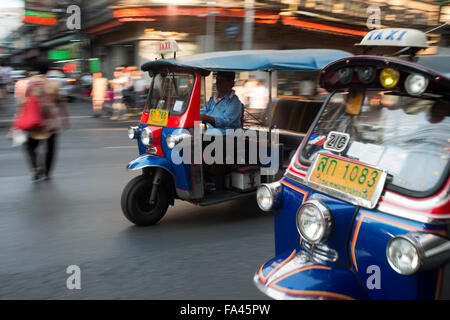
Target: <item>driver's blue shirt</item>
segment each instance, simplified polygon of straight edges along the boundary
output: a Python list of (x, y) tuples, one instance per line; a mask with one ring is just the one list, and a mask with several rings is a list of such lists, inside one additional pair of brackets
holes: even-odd
[(239, 98), (235, 95), (234, 90), (232, 90), (223, 96), (220, 100), (217, 98), (217, 94), (211, 97), (209, 101), (206, 103), (205, 107), (200, 110), (200, 114), (204, 114), (214, 118), (215, 122), (215, 128), (226, 129), (234, 129), (241, 128), (242, 103), (240, 102)]

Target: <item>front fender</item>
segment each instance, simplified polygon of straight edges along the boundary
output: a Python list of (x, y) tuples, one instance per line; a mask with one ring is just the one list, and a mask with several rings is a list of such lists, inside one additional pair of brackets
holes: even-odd
[(254, 282), (258, 289), (270, 297), (276, 299), (333, 299), (342, 300), (367, 299), (367, 295), (363, 289), (356, 276), (351, 270), (334, 264), (327, 264), (317, 263), (312, 260), (307, 252), (294, 250), (293, 252), (283, 254), (270, 260), (259, 268), (254, 277)]
[(145, 154), (128, 163), (126, 167), (129, 170), (137, 170), (149, 167), (158, 167), (162, 168), (172, 175), (173, 178), (176, 179), (176, 176), (172, 167), (168, 160), (162, 157), (158, 156), (151, 155)]

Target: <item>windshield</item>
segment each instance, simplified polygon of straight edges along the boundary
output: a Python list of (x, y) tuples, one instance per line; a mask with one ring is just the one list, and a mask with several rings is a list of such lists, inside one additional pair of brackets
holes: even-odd
[(184, 113), (188, 106), (194, 82), (194, 74), (185, 72), (174, 72), (170, 71), (160, 73), (155, 76), (152, 83), (152, 87), (149, 94), (145, 112), (148, 113), (152, 109), (156, 109), (169, 111), (170, 115), (180, 115)]
[[(319, 120), (301, 154), (304, 160), (312, 161), (320, 150), (326, 151), (375, 166), (386, 171), (393, 176), (392, 185), (414, 192), (426, 192), (438, 186), (440, 179), (445, 178), (450, 151), (450, 110), (449, 101), (440, 100), (436, 97), (432, 99), (418, 98), (407, 96), (399, 96), (392, 92), (360, 89), (355, 89), (351, 92), (334, 94), (321, 115)], [(333, 146), (334, 140), (341, 141)]]

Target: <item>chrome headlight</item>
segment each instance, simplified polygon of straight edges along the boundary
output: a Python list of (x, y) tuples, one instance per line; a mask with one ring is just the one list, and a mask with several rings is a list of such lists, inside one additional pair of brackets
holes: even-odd
[(309, 200), (302, 205), (298, 211), (297, 216), (297, 227), (300, 234), (306, 241), (313, 243), (325, 243), (329, 238), (333, 229), (333, 220), (329, 210), (320, 200)]
[(130, 140), (135, 139), (137, 136), (137, 127), (129, 127), (128, 130), (128, 136)]
[(388, 242), (386, 250), (387, 259), (391, 267), (397, 272), (404, 275), (409, 275), (421, 270), (427, 270), (436, 268), (446, 263), (450, 260), (450, 241), (443, 237), (433, 234), (425, 232), (412, 232), (407, 234), (398, 236), (393, 238)]
[(179, 134), (167, 135), (166, 142), (168, 148), (171, 149), (175, 148), (176, 145), (180, 143), (185, 139), (190, 139), (191, 137), (191, 135), (190, 134), (183, 133)]
[(390, 265), (395, 271), (401, 274), (405, 275), (409, 275), (414, 273), (419, 270), (420, 264), (420, 260), (419, 253), (417, 249), (414, 244), (405, 238), (401, 237), (395, 237), (389, 241), (386, 251), (387, 258)]
[(141, 135), (141, 140), (143, 144), (147, 146), (148, 145), (152, 144), (152, 131), (147, 127), (146, 127), (142, 130)]
[(257, 194), (256, 194), (258, 206), (264, 211), (269, 211), (277, 209), (281, 205), (282, 190), (282, 186), (280, 182), (273, 182), (275, 183), (263, 184), (257, 189)]
[(407, 92), (411, 95), (417, 96), (423, 93), (426, 89), (428, 85), (428, 79), (422, 75), (418, 74), (409, 74), (405, 81), (405, 88)]

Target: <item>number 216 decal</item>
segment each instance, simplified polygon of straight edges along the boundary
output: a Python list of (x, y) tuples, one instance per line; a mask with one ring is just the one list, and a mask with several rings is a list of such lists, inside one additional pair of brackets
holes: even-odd
[(332, 151), (342, 152), (346, 148), (350, 138), (349, 134), (334, 131), (330, 131), (328, 135), (326, 141), (324, 145), (324, 149)]

